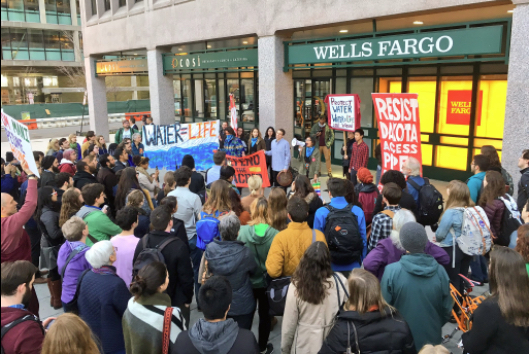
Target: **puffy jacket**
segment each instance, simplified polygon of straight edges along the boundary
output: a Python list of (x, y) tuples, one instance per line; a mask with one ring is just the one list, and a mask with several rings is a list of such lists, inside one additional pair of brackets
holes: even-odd
[[(91, 206), (83, 206), (76, 214), (76, 216), (82, 218), (88, 226), (90, 236), (97, 241), (108, 240), (113, 236), (120, 234), (122, 232), (121, 228), (112, 222), (107, 215), (98, 208)], [(85, 241), (88, 246), (92, 246), (94, 244), (90, 237)]]
[(60, 172), (64, 172), (69, 174), (73, 177), (75, 175), (76, 171), (76, 166), (72, 163), (63, 163), (59, 165), (58, 168)]
[[(361, 314), (355, 311), (340, 311), (336, 318), (336, 322), (325, 340), (319, 354), (325, 354), (346, 353), (347, 348), (349, 343), (353, 353), (380, 353), (399, 354), (403, 353), (408, 354), (415, 353), (415, 346), (411, 332), (406, 322), (398, 312), (387, 307), (384, 315), (378, 310)], [(355, 330), (356, 329), (358, 340), (358, 349), (356, 345)]]
[(500, 237), (503, 214), (505, 209), (505, 205), (500, 199), (496, 199), (491, 203), (487, 204), (486, 206), (482, 206), (488, 218), (490, 223), (490, 227), (493, 234), (496, 238)]
[(60, 215), (58, 211), (55, 211), (44, 205), (40, 219), (38, 223), (41, 231), (49, 246), (58, 246), (63, 244), (65, 240), (61, 229), (59, 226), (59, 219)]
[(261, 225), (253, 226), (248, 225), (242, 226), (239, 233), (238, 240), (245, 244), (253, 255), (258, 267), (257, 272), (251, 276), (252, 288), (262, 288), (266, 286), (264, 278), (264, 273), (266, 273), (266, 261), (270, 247), (274, 238), (279, 232), (275, 229), (262, 223)]
[(66, 241), (60, 248), (57, 261), (59, 275), (61, 274), (63, 269), (66, 264), (66, 261), (70, 255), (75, 249), (79, 248), (80, 251), (72, 258), (66, 267), (62, 284), (62, 290), (61, 301), (65, 303), (71, 302), (75, 294), (76, 289), (79, 276), (87, 269), (91, 268), (90, 264), (87, 261), (85, 255), (90, 248), (81, 242), (72, 242)]
[(206, 246), (205, 257), (208, 263), (208, 271), (214, 275), (226, 277), (230, 283), (233, 291), (233, 297), (230, 309), (228, 315), (233, 316), (244, 315), (252, 313), (255, 309), (255, 299), (253, 295), (252, 285), (250, 277), (256, 273), (257, 269), (257, 264), (249, 249), (240, 241), (219, 241), (215, 240)]
[(74, 184), (74, 188), (75, 187), (81, 190), (86, 185), (94, 183), (98, 183), (98, 181), (96, 177), (88, 172), (84, 171), (77, 171), (73, 177)]

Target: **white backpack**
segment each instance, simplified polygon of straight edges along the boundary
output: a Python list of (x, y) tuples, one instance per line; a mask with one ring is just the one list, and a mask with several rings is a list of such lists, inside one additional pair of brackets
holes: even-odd
[[(461, 234), (458, 238), (454, 238), (453, 259), (453, 267), (455, 267), (455, 244), (457, 241), (457, 244), (463, 253), (473, 256), (486, 254), (491, 249), (491, 239), (492, 233), (490, 229), (490, 223), (484, 211), (481, 207), (477, 206), (476, 207), (456, 208), (458, 210), (463, 212), (463, 220)], [(455, 236), (453, 229), (452, 230), (452, 235)]]

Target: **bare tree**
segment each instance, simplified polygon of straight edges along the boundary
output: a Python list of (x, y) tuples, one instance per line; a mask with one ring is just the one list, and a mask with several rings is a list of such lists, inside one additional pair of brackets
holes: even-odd
[[(82, 87), (86, 92), (86, 79), (85, 74), (86, 74), (84, 66), (66, 66), (58, 66), (57, 69), (60, 73), (67, 77), (73, 87)], [(67, 38), (72, 45), (74, 44), (74, 33), (77, 32), (69, 31), (62, 31), (61, 34), (66, 38)]]

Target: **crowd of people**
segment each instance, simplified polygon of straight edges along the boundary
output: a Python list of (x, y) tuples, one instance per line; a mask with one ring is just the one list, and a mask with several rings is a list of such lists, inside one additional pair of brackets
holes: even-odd
[[(446, 203), (427, 178), (421, 177), (421, 164), (410, 157), (400, 171), (388, 170), (379, 179), (367, 169), (369, 151), (361, 129), (349, 134), (343, 148), (345, 179), (331, 176), (330, 154), (335, 135), (323, 119), (315, 126), (294, 160), (283, 129), (268, 128), (263, 138), (257, 127), (249, 133), (223, 125), (219, 151), (212, 152), (214, 165), (204, 174), (196, 171), (193, 157), (187, 154), (175, 171), (166, 171), (161, 182), (158, 169), (151, 173), (137, 125), (126, 120), (116, 135), (116, 142), (107, 147), (104, 138), (90, 131), (80, 145), (75, 136), (51, 140), (47, 153), (33, 152), (41, 178), (10, 154), (2, 160), (1, 255), (2, 352), (15, 353), (272, 353), (271, 329), (281, 327), (281, 353), (423, 353), (444, 352), (442, 327), (460, 314), (452, 288), (463, 295), (467, 287), (465, 277), (490, 286), (490, 296), (475, 310), (471, 329), (462, 336), (462, 346), (467, 353), (529, 353), (529, 149), (519, 156), (520, 177), (517, 199), (512, 196), (514, 180), (502, 167), (496, 149), (487, 145), (472, 160), (472, 176), (465, 182), (454, 180), (448, 184)], [(247, 195), (234, 185), (235, 170), (226, 164), (226, 155), (241, 156), (264, 149), (273, 187), (266, 198), (261, 176), (249, 177)], [(33, 285), (47, 282), (51, 307), (66, 312), (55, 318), (39, 319), (39, 302)], [(321, 176), (321, 156), (327, 162), (329, 203), (323, 200), (312, 184)], [(298, 172), (290, 187), (278, 186), (277, 174), (292, 167)], [(195, 302), (202, 317), (191, 325), (191, 304)], [(257, 338), (251, 331), (255, 315), (259, 317)]]

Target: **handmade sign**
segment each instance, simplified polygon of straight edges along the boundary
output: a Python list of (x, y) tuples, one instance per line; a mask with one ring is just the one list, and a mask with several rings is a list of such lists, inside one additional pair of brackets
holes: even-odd
[(361, 124), (360, 103), (360, 99), (358, 94), (339, 94), (335, 95), (326, 95), (325, 102), (327, 105), (328, 124), (331, 129), (342, 131), (349, 131), (354, 132), (358, 127), (359, 129)]
[(268, 174), (265, 155), (263, 149), (253, 154), (241, 157), (226, 156), (228, 164), (235, 169), (235, 173), (234, 182), (237, 187), (248, 187), (248, 179), (253, 175), (259, 175), (263, 181), (263, 187), (271, 187)]
[(214, 165), (213, 160), (213, 151), (219, 149), (219, 142), (218, 138), (219, 126), (219, 120), (206, 122), (183, 124), (177, 123), (170, 125), (147, 125), (143, 127), (143, 143), (145, 148), (144, 155), (150, 159), (149, 165), (151, 169), (157, 167), (160, 169), (174, 170), (181, 162), (183, 157), (188, 154), (193, 156), (195, 163), (195, 167), (197, 171), (205, 171)]
[(421, 177), (422, 175), (422, 158), (421, 149), (418, 95), (409, 93), (399, 94), (373, 93), (372, 95), (379, 129), (382, 161), (382, 174), (388, 170), (396, 170), (401, 171), (402, 163), (409, 157), (415, 157), (421, 164)]
[(30, 171), (38, 177), (40, 177), (36, 163), (34, 159), (29, 133), (28, 127), (20, 123), (9, 115), (5, 114), (3, 110), (1, 112), (1, 121), (5, 128), (6, 135), (10, 145), (11, 150), (14, 156), (20, 163), (23, 168), (29, 168)]

